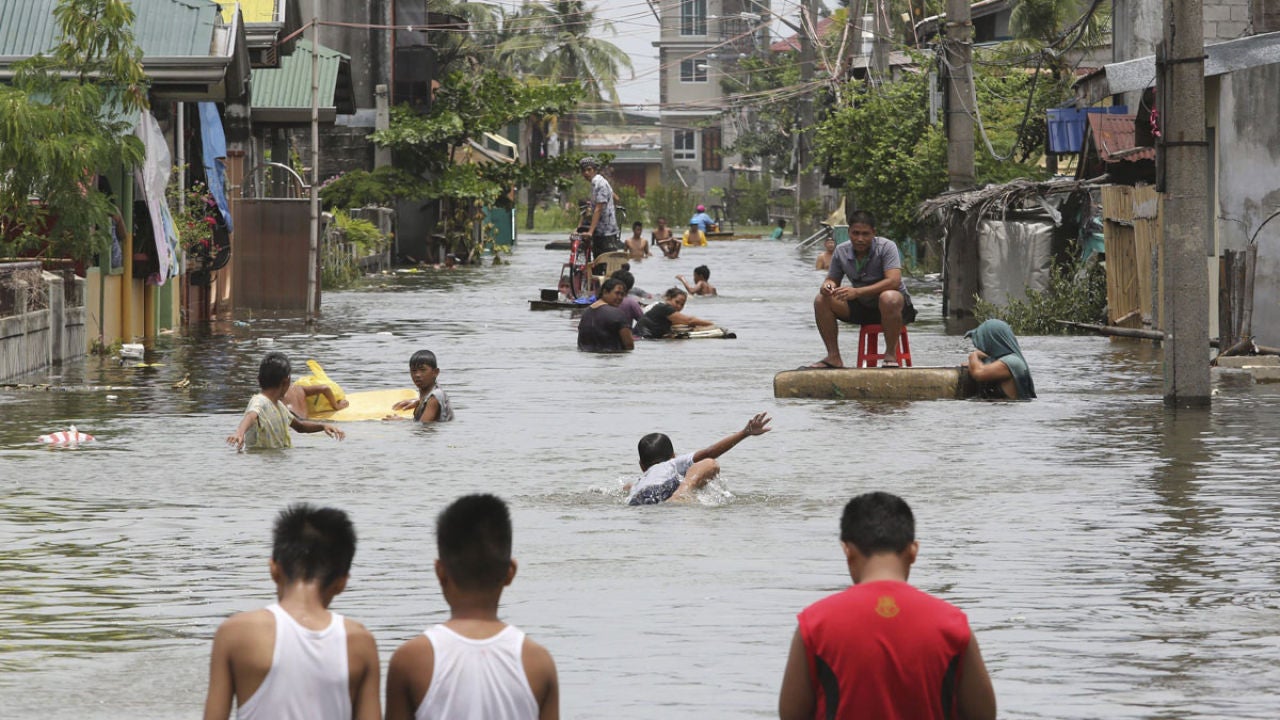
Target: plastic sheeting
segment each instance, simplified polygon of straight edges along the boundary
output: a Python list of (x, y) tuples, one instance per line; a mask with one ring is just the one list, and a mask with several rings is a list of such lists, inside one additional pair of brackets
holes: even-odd
[(220, 160), (225, 161), (227, 154), (224, 128), (215, 102), (199, 102), (198, 107), (201, 124), (202, 152), (207, 185), (219, 209), (228, 232), (233, 232), (234, 228), (226, 193), (225, 165)]
[(1051, 222), (1006, 221), (985, 219), (978, 224), (979, 255), (980, 259), (979, 276), (982, 300), (998, 306), (1005, 306), (1012, 300), (1024, 300), (1028, 290), (1044, 291), (1048, 286), (1053, 256), (1052, 246), (1055, 227)]
[(145, 157), (142, 172), (135, 175), (136, 185), (146, 204), (150, 217), (159, 267), (157, 284), (162, 285), (171, 277), (181, 274), (182, 270), (177, 230), (166, 201), (165, 192), (171, 172), (171, 157), (166, 140), (153, 114), (144, 110), (134, 133), (142, 140), (145, 150)]

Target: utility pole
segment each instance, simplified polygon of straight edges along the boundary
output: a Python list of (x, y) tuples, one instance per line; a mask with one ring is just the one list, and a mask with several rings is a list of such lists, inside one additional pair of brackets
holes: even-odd
[(311, 165), (310, 208), (310, 231), (307, 276), (306, 324), (310, 326), (314, 325), (318, 302), (318, 281), (317, 272), (319, 245), (319, 224), (320, 220), (318, 191), (319, 187), (319, 84), (318, 59), (319, 49), (318, 0), (312, 0), (311, 97)]
[(1165, 349), (1164, 354), (1164, 402), (1167, 407), (1204, 407), (1210, 404), (1208, 341), (1208, 288), (1206, 240), (1208, 233), (1206, 198), (1207, 151), (1204, 104), (1203, 0), (1164, 0), (1163, 39), (1157, 53), (1157, 97), (1163, 126), (1158, 144), (1159, 180), (1163, 186), (1163, 264)]
[[(974, 97), (972, 86), (971, 53), (972, 22), (969, 0), (947, 0), (946, 33), (941, 55), (943, 62), (942, 72), (946, 85), (945, 127), (947, 138), (947, 152), (949, 187), (951, 191), (969, 190), (975, 186), (974, 133), (973, 123)], [(979, 260), (976, 236), (972, 235), (962, 222), (955, 221), (945, 229), (946, 239), (944, 278), (944, 317), (967, 318), (974, 316), (974, 298), (978, 291)]]
[(950, 191), (967, 190), (975, 186), (974, 154), (973, 101), (971, 62), (972, 48), (971, 44), (972, 26), (969, 0), (948, 0), (946, 16), (946, 38), (943, 49), (944, 74), (947, 79), (946, 133), (948, 140), (948, 170)]
[(816, 29), (817, 0), (804, 0), (801, 22), (798, 31), (800, 67), (800, 81), (805, 93), (800, 96), (797, 114), (798, 126), (796, 216), (795, 220), (798, 237), (805, 238), (812, 232), (811, 223), (801, 210), (809, 208), (818, 195), (817, 177), (808, 166), (812, 163), (813, 126), (815, 122), (813, 81), (816, 56), (812, 34)]
[(876, 85), (890, 81), (890, 35), (891, 31), (888, 20), (888, 10), (885, 6), (885, 0), (874, 0), (873, 9), (874, 17), (872, 25), (874, 32), (870, 67), (872, 71), (871, 75)]

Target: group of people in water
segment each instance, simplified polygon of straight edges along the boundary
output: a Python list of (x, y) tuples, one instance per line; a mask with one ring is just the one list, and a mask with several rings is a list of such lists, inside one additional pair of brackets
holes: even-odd
[[(388, 664), (384, 704), (379, 696), (380, 666), (375, 638), (363, 625), (329, 610), (331, 602), (345, 589), (355, 552), (355, 529), (343, 510), (298, 504), (276, 517), (270, 566), (278, 602), (225, 620), (213, 640), (205, 720), (225, 720), (235, 707), (239, 718), (355, 718), (363, 720), (415, 718), (522, 719), (558, 717), (560, 688), (552, 653), (498, 617), (501, 594), (516, 576), (510, 510), (494, 495), (467, 495), (448, 505), (436, 518), (436, 576), (450, 611), (449, 619), (402, 643)], [(918, 552), (911, 509), (901, 498), (882, 491), (854, 496), (842, 510), (839, 537), (852, 585), (801, 611), (780, 682), (777, 714), (783, 719), (825, 717), (995, 718), (997, 700), (978, 644), (963, 610), (911, 586), (907, 579)], [(850, 241), (828, 249), (827, 271), (814, 302), (815, 319), (828, 354), (808, 369), (843, 368), (838, 341), (839, 322), (882, 324), (888, 343), (885, 366), (895, 366), (897, 329), (916, 318), (894, 243), (875, 235), (873, 216), (857, 211), (850, 216)], [(716, 295), (705, 264), (646, 310), (640, 304), (629, 269), (619, 270), (601, 284), (597, 300), (582, 312), (578, 347), (596, 352), (632, 349), (635, 337), (667, 337), (676, 326), (703, 327), (712, 324), (684, 312), (689, 295)], [(289, 430), (345, 437), (338, 427), (308, 418), (309, 402), (322, 400), (339, 410), (345, 401), (324, 384), (293, 384), (287, 356), (272, 352), (259, 365), (259, 389), (227, 442), (238, 447), (289, 447)], [(748, 438), (771, 432), (771, 417), (758, 412), (737, 431), (701, 449), (677, 455), (671, 438), (660, 432), (643, 436), (636, 447), (641, 475), (624, 487), (628, 505), (656, 505), (690, 498), (720, 472), (719, 458)], [(975, 346), (966, 363), (970, 375), (1000, 397), (1028, 399), (1036, 396), (1029, 369), (1009, 325), (990, 319), (968, 334)], [(420, 351), (410, 358), (410, 377), (418, 391), (417, 399), (398, 402), (390, 410), (412, 410), (415, 422), (453, 420), (450, 398), (438, 385), (439, 369), (434, 352)]]

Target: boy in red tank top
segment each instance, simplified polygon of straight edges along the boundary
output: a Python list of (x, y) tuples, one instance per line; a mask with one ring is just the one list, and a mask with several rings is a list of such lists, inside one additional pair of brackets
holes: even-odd
[(846, 505), (841, 521), (841, 542), (854, 586), (817, 602), (800, 612), (780, 690), (779, 715), (783, 720), (822, 718), (869, 718), (913, 720), (960, 718), (965, 720), (994, 719), (996, 714), (995, 694), (977, 643), (961, 610), (906, 583), (918, 551), (912, 512), (904, 500), (888, 493), (876, 492), (857, 496)]

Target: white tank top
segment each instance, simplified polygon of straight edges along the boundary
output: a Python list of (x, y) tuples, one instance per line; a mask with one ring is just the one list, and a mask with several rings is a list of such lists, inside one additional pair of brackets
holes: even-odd
[(416, 720), (537, 720), (539, 708), (523, 666), (522, 653), (525, 634), (517, 628), (509, 625), (492, 637), (481, 640), (466, 638), (442, 625), (435, 625), (424, 633), (433, 646), (434, 666), (427, 694), (415, 713)]
[(346, 632), (343, 616), (333, 612), (330, 626), (320, 631), (310, 630), (300, 625), (277, 603), (266, 608), (275, 616), (275, 642), (271, 667), (262, 684), (237, 711), (238, 720), (350, 720), (352, 714)]

